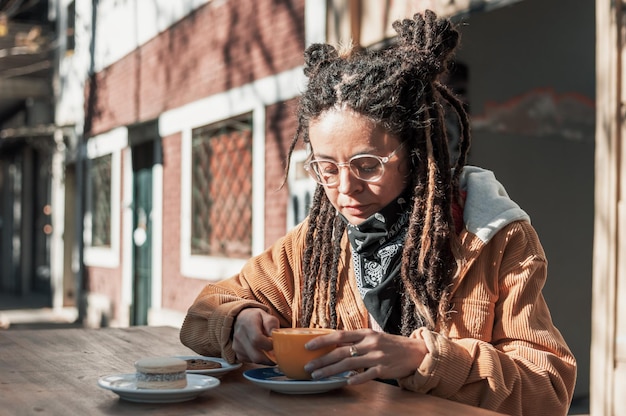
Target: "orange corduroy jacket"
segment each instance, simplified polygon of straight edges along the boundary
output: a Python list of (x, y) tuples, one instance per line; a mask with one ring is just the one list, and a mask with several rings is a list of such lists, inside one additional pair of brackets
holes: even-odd
[[(493, 173), (479, 167), (465, 166), (460, 176), (460, 186), (466, 198), (463, 208), (463, 229), (460, 233), (460, 269), (451, 289), (451, 312), (446, 323), (439, 322), (434, 332), (422, 327), (409, 336), (423, 339), (430, 351), (413, 374), (398, 380), (400, 387), (514, 415), (545, 416), (566, 415), (571, 401), (576, 378), (576, 362), (564, 339), (553, 324), (542, 292), (547, 276), (546, 257), (529, 217), (508, 195)], [(301, 301), (301, 276), (306, 220), (260, 255), (251, 259), (238, 275), (216, 284), (207, 284), (190, 308), (180, 332), (181, 341), (200, 354), (223, 357), (232, 363), (236, 358), (232, 348), (231, 333), (236, 316), (243, 308), (258, 307), (278, 317), (282, 326), (298, 326)], [(369, 314), (359, 295), (352, 267), (350, 243), (344, 234), (342, 258), (339, 263), (337, 315), (339, 329), (349, 330), (371, 327)], [(316, 296), (317, 306), (310, 325), (323, 327), (328, 305), (323, 297)]]
[[(541, 292), (547, 276), (545, 255), (535, 231), (528, 221), (513, 221), (501, 229), (487, 242), (465, 229), (461, 234), (461, 256), (464, 260), (459, 276), (455, 280), (451, 298), (452, 309), (445, 330), (418, 329), (410, 336), (425, 340), (429, 352), (413, 375), (398, 380), (400, 387), (514, 415), (565, 415), (571, 401), (576, 375), (576, 363), (562, 336), (552, 323), (550, 313)], [(249, 261), (238, 275), (218, 283), (206, 286), (189, 309), (180, 333), (181, 341), (199, 354), (222, 357), (231, 362), (236, 358), (231, 346), (231, 331), (238, 312), (247, 307), (259, 307), (279, 318), (281, 326), (297, 326), (301, 300), (301, 275), (293, 271), (302, 270), (302, 257), (306, 224), (301, 224), (263, 253)], [(352, 270), (349, 242), (344, 236), (344, 253), (339, 267), (338, 328), (348, 330), (369, 327), (369, 315), (360, 297)], [(311, 324), (318, 327), (320, 314), (316, 313)]]

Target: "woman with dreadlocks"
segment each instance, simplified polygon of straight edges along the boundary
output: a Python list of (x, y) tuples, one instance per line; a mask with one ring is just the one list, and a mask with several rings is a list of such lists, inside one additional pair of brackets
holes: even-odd
[[(305, 167), (318, 185), (307, 219), (259, 256), (251, 259), (237, 276), (205, 287), (189, 309), (180, 334), (182, 342), (200, 354), (247, 362), (268, 363), (263, 351), (273, 349), (269, 335), (276, 327), (331, 327), (339, 330), (308, 342), (309, 350), (336, 344), (336, 350), (307, 364), (306, 368), (317, 379), (349, 370), (361, 370), (348, 379), (353, 385), (375, 379), (391, 380), (405, 388), (511, 414), (554, 415), (567, 413), (575, 382), (576, 362), (558, 330), (554, 327), (541, 291), (546, 278), (546, 256), (526, 213), (512, 201), (490, 171), (465, 165), (470, 140), (468, 117), (461, 102), (438, 80), (446, 71), (460, 36), (450, 22), (429, 12), (393, 24), (399, 36), (396, 43), (384, 51), (337, 50), (329, 45), (315, 44), (305, 50), (305, 74), (310, 81), (300, 101), (297, 130), (288, 155), (302, 140), (311, 152)], [(461, 134), (457, 160), (450, 162), (443, 107), (448, 104), (458, 115)]]

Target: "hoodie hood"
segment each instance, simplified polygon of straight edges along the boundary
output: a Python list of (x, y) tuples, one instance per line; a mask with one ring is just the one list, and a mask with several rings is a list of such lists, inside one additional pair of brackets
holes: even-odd
[(527, 213), (520, 208), (518, 204), (511, 200), (502, 184), (497, 181), (493, 172), (473, 166), (464, 166), (460, 179), (460, 187), (467, 193), (463, 213), (464, 222), (466, 230), (475, 235), (486, 244), (497, 232), (510, 223), (521, 220), (530, 222), (530, 218)]

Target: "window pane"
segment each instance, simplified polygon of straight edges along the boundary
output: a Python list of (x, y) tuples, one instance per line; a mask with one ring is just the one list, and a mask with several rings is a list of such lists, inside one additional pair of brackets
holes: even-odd
[(251, 120), (249, 116), (243, 119), (235, 119), (194, 131), (192, 150), (192, 196), (191, 253), (195, 255), (206, 255), (233, 258), (247, 258), (251, 255), (252, 233), (252, 139)]
[(92, 214), (92, 247), (111, 247), (111, 173), (112, 156), (110, 154), (91, 160), (90, 174), (91, 186), (91, 197), (90, 206)]

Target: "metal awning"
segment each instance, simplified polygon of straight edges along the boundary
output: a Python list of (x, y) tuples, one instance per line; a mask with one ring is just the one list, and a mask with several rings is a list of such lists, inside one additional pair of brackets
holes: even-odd
[(53, 136), (58, 128), (52, 124), (45, 125), (31, 126), (27, 126), (12, 128), (6, 128), (0, 130), (0, 140), (15, 139), (25, 138), (32, 137), (49, 137)]
[(52, 152), (56, 146), (54, 136), (55, 132), (58, 128), (54, 125), (46, 124), (48, 125), (30, 126), (26, 126), (14, 128), (6, 128), (0, 130), (0, 153), (8, 149), (17, 148), (24, 146), (29, 146), (47, 152)]
[(35, 0), (31, 1), (19, 0), (10, 1), (0, 0), (0, 125), (22, 110), (25, 104), (30, 100), (48, 100), (53, 96), (52, 79), (54, 56), (56, 42), (53, 23), (48, 20), (48, 0)]

